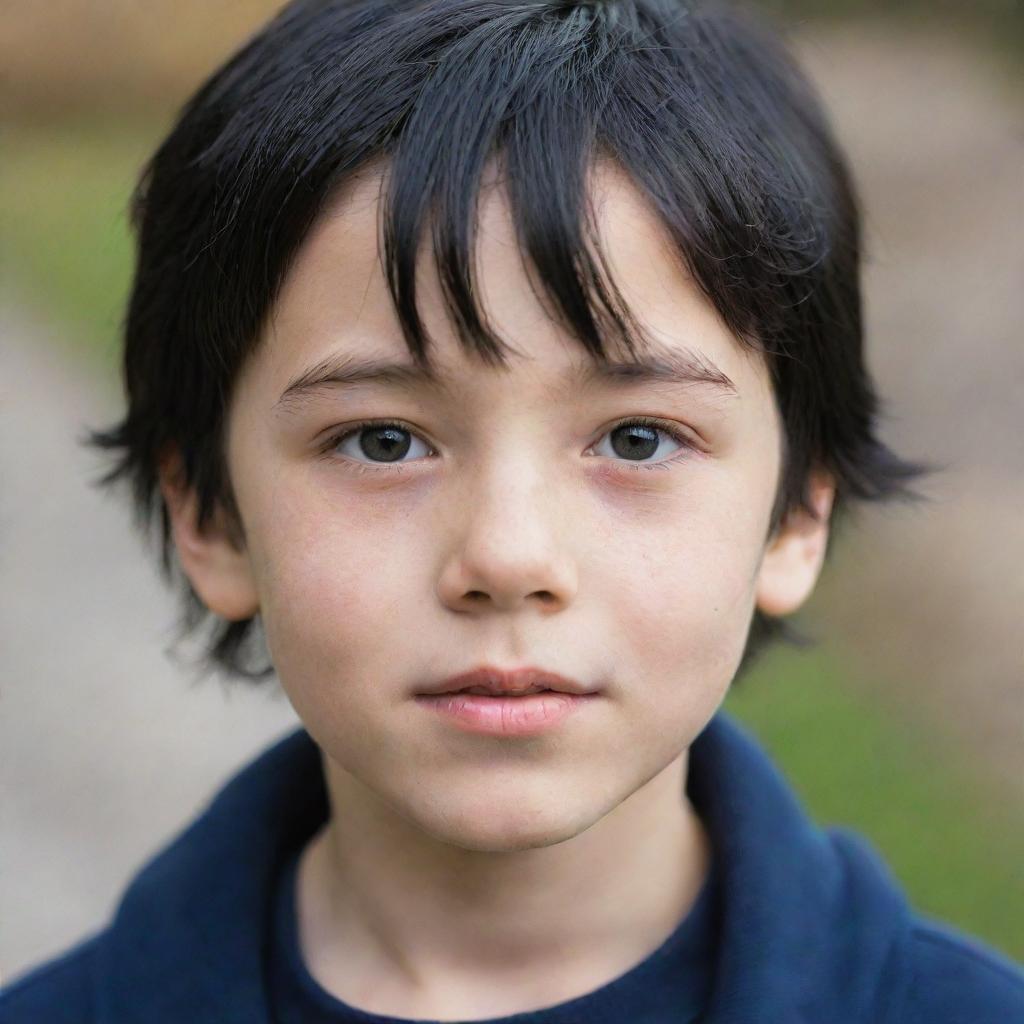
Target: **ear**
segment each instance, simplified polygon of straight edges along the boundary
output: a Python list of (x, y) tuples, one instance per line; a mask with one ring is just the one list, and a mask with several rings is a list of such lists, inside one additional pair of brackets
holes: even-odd
[(185, 485), (180, 455), (171, 449), (161, 460), (158, 476), (161, 492), (167, 505), (173, 539), (180, 563), (194, 590), (209, 611), (226, 620), (239, 621), (252, 617), (259, 609), (257, 593), (246, 548), (222, 508), (218, 508), (212, 519), (200, 530), (198, 526), (198, 499), (194, 488)]
[(835, 494), (834, 478), (823, 472), (814, 472), (810, 482), (810, 499), (815, 512), (813, 517), (801, 507), (791, 510), (785, 517), (766, 548), (759, 571), (756, 587), (756, 605), (763, 613), (772, 617), (781, 617), (796, 611), (810, 595), (816, 583), (823, 563), (828, 536), (830, 515)]

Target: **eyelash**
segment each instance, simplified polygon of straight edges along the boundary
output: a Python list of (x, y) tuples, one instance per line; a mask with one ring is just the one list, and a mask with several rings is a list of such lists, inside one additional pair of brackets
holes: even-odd
[[(655, 463), (637, 464), (623, 463), (633, 470), (669, 469), (670, 465), (690, 457), (698, 450), (696, 444), (680, 431), (659, 420), (641, 416), (624, 420), (611, 426), (606, 434), (627, 426), (640, 426), (658, 430), (682, 445), (681, 451), (670, 457)], [(337, 447), (350, 436), (368, 428), (393, 428), (420, 436), (412, 428), (398, 421), (384, 420), (367, 420), (348, 425), (342, 430), (330, 436), (325, 443), (322, 455), (327, 458), (332, 458)], [(402, 464), (372, 463), (363, 463), (341, 457), (340, 461), (349, 469), (358, 473), (380, 470), (402, 472)]]

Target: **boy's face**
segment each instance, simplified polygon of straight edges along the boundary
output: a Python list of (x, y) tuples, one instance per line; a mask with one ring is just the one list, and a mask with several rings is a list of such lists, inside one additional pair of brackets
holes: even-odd
[[(659, 774), (677, 765), (722, 701), (741, 657), (755, 603), (771, 615), (792, 612), (811, 591), (821, 565), (831, 488), (823, 478), (814, 487), (823, 522), (796, 516), (765, 546), (780, 465), (781, 426), (764, 364), (732, 338), (708, 301), (674, 264), (658, 222), (620, 172), (601, 166), (596, 206), (603, 244), (624, 297), (668, 352), (695, 355), (727, 376), (736, 389), (701, 383), (582, 380), (591, 358), (545, 316), (524, 272), (501, 187), (487, 189), (480, 210), (479, 289), (495, 330), (518, 350), (504, 371), (464, 354), (443, 311), (440, 288), (425, 249), (420, 259), (419, 300), (446, 390), (391, 383), (327, 385), (282, 397), (289, 385), (328, 359), (409, 361), (377, 258), (377, 172), (358, 178), (317, 224), (294, 264), (259, 347), (239, 375), (228, 417), (227, 459), (247, 542), (239, 551), (216, 526), (199, 535), (192, 526), (193, 497), (165, 485), (182, 565), (211, 611), (231, 619), (259, 612), (282, 685), (304, 724), (347, 783), (436, 838), (469, 849), (503, 850), (548, 845), (582, 832)], [(442, 678), (482, 665), (551, 669), (600, 691), (581, 711), (540, 735), (502, 737), (467, 734), (414, 699)], [(685, 445), (667, 433), (615, 429), (637, 416), (655, 418), (688, 440)], [(398, 422), (408, 435), (365, 430), (337, 438), (360, 421)]]

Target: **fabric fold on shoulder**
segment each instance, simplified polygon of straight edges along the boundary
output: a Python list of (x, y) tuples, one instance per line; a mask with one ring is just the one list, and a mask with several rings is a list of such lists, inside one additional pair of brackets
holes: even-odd
[(716, 1024), (762, 1021), (818, 1021), (883, 1024), (898, 1020), (905, 982), (903, 967), (912, 916), (903, 894), (882, 861), (859, 836), (841, 829), (823, 830), (812, 822), (787, 783), (755, 739), (737, 722), (720, 712), (693, 744), (687, 790), (712, 837), (723, 874), (723, 911), (719, 966), (709, 1019)]
[(290, 845), (312, 835), (326, 818), (328, 805), (319, 750), (303, 728), (283, 738), (235, 776), (215, 797), (207, 809), (137, 875), (121, 900), (99, 960), (99, 1020), (111, 1024), (136, 1024), (178, 1021), (256, 1024), (267, 1020), (264, 956), (274, 876)]

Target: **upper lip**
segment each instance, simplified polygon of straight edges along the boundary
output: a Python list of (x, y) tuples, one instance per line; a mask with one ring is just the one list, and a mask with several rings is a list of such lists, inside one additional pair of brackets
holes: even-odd
[(573, 679), (548, 670), (532, 667), (505, 669), (486, 665), (443, 679), (420, 692), (427, 694), (439, 694), (479, 687), (497, 695), (518, 694), (548, 690), (581, 695), (596, 692)]

